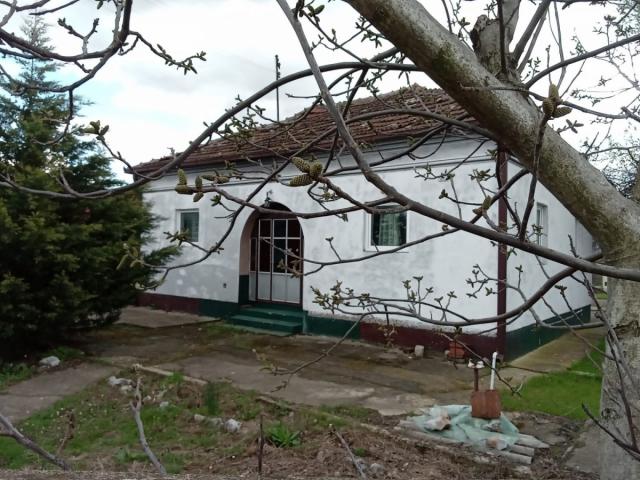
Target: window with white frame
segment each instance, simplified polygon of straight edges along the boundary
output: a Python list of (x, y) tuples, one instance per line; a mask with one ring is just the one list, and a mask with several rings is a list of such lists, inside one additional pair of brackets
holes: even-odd
[(186, 240), (193, 242), (199, 242), (199, 210), (182, 210), (178, 212), (179, 231), (186, 233)]
[[(368, 249), (384, 249), (391, 248), (402, 245), (407, 241), (407, 211), (397, 212), (389, 211), (389, 213), (384, 212), (367, 214), (367, 222), (365, 236), (365, 247)], [(380, 210), (391, 210), (398, 207), (393, 205), (377, 207)]]
[(535, 224), (534, 229), (535, 240), (537, 244), (544, 247), (548, 246), (548, 233), (549, 229), (548, 222), (548, 209), (547, 205), (540, 203), (536, 203), (536, 220)]

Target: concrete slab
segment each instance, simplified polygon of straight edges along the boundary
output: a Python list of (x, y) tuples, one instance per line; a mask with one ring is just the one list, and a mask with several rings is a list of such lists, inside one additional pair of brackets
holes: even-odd
[(594, 424), (592, 423), (586, 426), (571, 449), (567, 454), (566, 465), (570, 467), (586, 473), (598, 474), (600, 470), (600, 457), (603, 432)]
[[(368, 386), (340, 383), (323, 380), (311, 379), (296, 375), (292, 377), (267, 373), (260, 362), (240, 361), (236, 358), (223, 358), (219, 355), (214, 358), (210, 357), (195, 357), (172, 363), (160, 365), (160, 368), (173, 371), (180, 371), (188, 375), (210, 381), (229, 381), (239, 388), (258, 391), (291, 402), (316, 406), (327, 405), (359, 405), (377, 410), (384, 415), (398, 415), (412, 412), (419, 408), (433, 405), (435, 400), (422, 394), (399, 393), (394, 389), (372, 385)], [(290, 380), (285, 389), (281, 388), (286, 380)]]
[(167, 312), (160, 310), (153, 310), (148, 308), (131, 306), (124, 308), (116, 324), (131, 325), (144, 328), (149, 328), (154, 329), (212, 322), (220, 320), (215, 318), (177, 312)]
[[(473, 385), (473, 373), (464, 365), (453, 366), (439, 353), (427, 352), (427, 357), (418, 359), (402, 351), (360, 341), (346, 340), (318, 363), (313, 362), (337, 342), (336, 338), (312, 336), (277, 337), (245, 333), (201, 324), (202, 317), (185, 314), (173, 314), (145, 308), (126, 309), (124, 320), (142, 316), (149, 325), (163, 325), (167, 318), (174, 315), (181, 323), (177, 326), (151, 330), (125, 325), (116, 325), (108, 329), (92, 333), (86, 337), (83, 347), (90, 355), (110, 360), (124, 368), (134, 363), (180, 370), (189, 375), (209, 380), (229, 380), (239, 387), (253, 389), (299, 403), (318, 404), (358, 404), (368, 406), (387, 414), (400, 414), (434, 404), (468, 403)], [(514, 383), (545, 371), (560, 370), (583, 357), (585, 345), (568, 334), (550, 344), (514, 362), (514, 366), (500, 373)], [(275, 377), (262, 368), (265, 363), (290, 370), (304, 364), (310, 364), (292, 379), (287, 389), (273, 393), (284, 380), (282, 376)], [(579, 332), (596, 342), (601, 332)], [(489, 381), (483, 377), (482, 386)]]
[(38, 411), (48, 407), (66, 396), (79, 392), (88, 386), (113, 374), (117, 369), (113, 367), (91, 363), (85, 363), (71, 368), (40, 374), (35, 377), (12, 386), (0, 393), (0, 409), (13, 423), (26, 418)]

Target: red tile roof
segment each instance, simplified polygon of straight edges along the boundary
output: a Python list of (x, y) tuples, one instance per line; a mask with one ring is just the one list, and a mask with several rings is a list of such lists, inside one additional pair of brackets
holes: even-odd
[[(267, 124), (256, 129), (246, 142), (225, 138), (218, 138), (202, 146), (188, 157), (183, 164), (183, 168), (214, 165), (248, 158), (255, 159), (270, 157), (277, 155), (289, 156), (325, 132), (332, 129), (334, 125), (326, 108), (319, 105), (310, 111), (305, 110), (279, 123)], [(376, 96), (354, 100), (350, 108), (348, 117), (355, 117), (391, 109), (409, 109), (427, 111), (454, 118), (464, 114), (464, 110), (440, 89), (429, 89), (415, 84), (396, 91)], [(419, 135), (441, 124), (437, 120), (406, 114), (390, 114), (373, 117), (367, 120), (349, 123), (350, 131), (357, 142), (370, 144), (381, 141)], [(161, 158), (134, 166), (135, 171), (142, 173), (150, 172), (167, 162), (169, 158)], [(314, 152), (330, 149), (334, 135), (329, 135), (309, 150)]]

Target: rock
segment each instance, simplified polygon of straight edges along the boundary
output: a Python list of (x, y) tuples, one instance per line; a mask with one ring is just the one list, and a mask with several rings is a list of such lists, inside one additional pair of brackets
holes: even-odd
[(134, 383), (130, 380), (125, 378), (118, 378), (114, 376), (110, 376), (107, 380), (108, 384), (113, 387), (120, 386), (128, 385), (130, 386)]
[(162, 401), (164, 402), (160, 402), (159, 407), (161, 409), (166, 409), (170, 405), (168, 401)]
[(50, 356), (44, 358), (39, 361), (39, 365), (46, 368), (51, 368), (59, 366), (61, 362), (59, 358), (55, 356)]
[(381, 464), (377, 463), (372, 463), (369, 467), (369, 472), (370, 472), (372, 476), (376, 477), (382, 475), (384, 472), (384, 468)]
[(223, 419), (218, 417), (208, 417), (206, 421), (210, 426), (218, 428), (221, 428), (224, 424), (225, 423)]
[(203, 415), (199, 414), (195, 414), (193, 418), (196, 423), (201, 423), (205, 421), (206, 419), (207, 418)]
[(525, 465), (521, 465), (514, 468), (514, 471), (517, 475), (525, 477), (531, 477), (532, 473), (530, 467)]
[(234, 419), (228, 419), (224, 424), (224, 428), (226, 432), (231, 433), (237, 433), (240, 429), (241, 425), (242, 424)]
[(475, 462), (479, 464), (487, 464), (491, 463), (491, 461), (488, 457), (484, 456), (476, 455), (471, 459)]
[(355, 462), (357, 464), (359, 472), (360, 471), (365, 471), (367, 466), (365, 461), (362, 458), (356, 457)]
[(131, 385), (125, 384), (120, 387), (120, 391), (123, 393), (127, 394), (133, 391), (133, 387)]

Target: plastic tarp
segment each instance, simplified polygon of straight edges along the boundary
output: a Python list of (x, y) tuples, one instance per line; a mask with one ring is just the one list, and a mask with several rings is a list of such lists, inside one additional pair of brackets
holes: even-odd
[(421, 410), (424, 414), (407, 419), (414, 423), (417, 429), (431, 435), (462, 443), (471, 445), (477, 448), (496, 448), (500, 450), (507, 449), (517, 442), (519, 435), (519, 431), (512, 422), (508, 420), (503, 413), (499, 419), (489, 420), (471, 417), (471, 405), (450, 405), (448, 406), (436, 406)]

